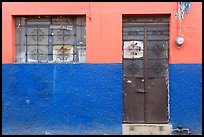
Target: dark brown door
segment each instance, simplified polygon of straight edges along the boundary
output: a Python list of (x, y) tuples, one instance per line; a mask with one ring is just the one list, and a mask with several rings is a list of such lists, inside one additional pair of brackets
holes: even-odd
[(123, 16), (123, 123), (169, 123), (168, 112), (168, 93), (169, 71), (168, 51), (169, 43), (169, 16)]

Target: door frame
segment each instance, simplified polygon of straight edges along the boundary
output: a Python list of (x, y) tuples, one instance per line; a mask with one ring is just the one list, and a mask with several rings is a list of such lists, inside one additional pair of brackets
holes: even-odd
[[(122, 14), (122, 26), (121, 24), (122, 28), (122, 86), (123, 84), (123, 78), (124, 80), (123, 72), (124, 68), (123, 64), (124, 58), (123, 60), (124, 56), (124, 51), (123, 46), (124, 48), (123, 33), (123, 18), (126, 16), (137, 16), (141, 17), (143, 16), (147, 17), (145, 16), (156, 17), (161, 17), (163, 16), (168, 17), (169, 21), (168, 22), (168, 26), (169, 24), (168, 30), (169, 34), (168, 38), (167, 42), (168, 40), (168, 74), (167, 79), (168, 77), (167, 90), (167, 114), (168, 118), (166, 123), (169, 123), (170, 121), (170, 102), (169, 104), (170, 97), (169, 92), (170, 92), (169, 88), (170, 76), (170, 25), (171, 19), (170, 21), (171, 15), (172, 14), (147, 14), (149, 15), (145, 14), (141, 15), (142, 14)], [(147, 28), (145, 28), (149, 25), (147, 25), (141, 24), (141, 27), (144, 27), (144, 34), (145, 32), (144, 37), (145, 37), (143, 41), (144, 43), (144, 51), (145, 51), (147, 47), (146, 48), (147, 37), (146, 39), (147, 33), (146, 34)], [(131, 122), (124, 122), (124, 103), (123, 104), (123, 124), (131, 124)], [(122, 88), (123, 92), (122, 90), (122, 98), (124, 102), (124, 87), (124, 85)], [(146, 70), (145, 64), (146, 64), (148, 63), (144, 63), (144, 78), (145, 78), (145, 72), (146, 74), (145, 70)], [(144, 57), (144, 62), (147, 60), (147, 57)], [(146, 54), (148, 53), (144, 52), (144, 56), (146, 56)], [(141, 123), (144, 124), (149, 124), (147, 123)], [(140, 25), (136, 26), (139, 27), (139, 26)], [(156, 26), (158, 26), (157, 24)], [(138, 124), (137, 122), (136, 124)], [(152, 124), (151, 122), (150, 124)]]

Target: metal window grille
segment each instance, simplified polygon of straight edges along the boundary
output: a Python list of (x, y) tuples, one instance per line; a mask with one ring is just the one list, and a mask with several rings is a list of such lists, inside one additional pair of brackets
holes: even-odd
[(86, 21), (85, 16), (27, 16), (23, 17), (15, 17), (16, 31), (16, 62), (23, 63), (30, 63), (34, 62), (41, 63), (59, 63), (63, 62), (68, 63), (86, 63)]

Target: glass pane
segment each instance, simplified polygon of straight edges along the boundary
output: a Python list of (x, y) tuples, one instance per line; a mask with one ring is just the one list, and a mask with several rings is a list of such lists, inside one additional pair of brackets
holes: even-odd
[(76, 18), (72, 17), (67, 17), (59, 16), (57, 17), (53, 17), (52, 20), (52, 24), (74, 24), (74, 19)]
[(17, 45), (16, 48), (16, 62), (24, 62), (25, 60), (25, 46), (23, 45)]
[[(27, 57), (27, 62), (43, 62), (48, 61), (48, 55), (49, 57), (49, 61), (62, 62), (86, 62), (86, 26), (85, 28), (86, 20), (86, 16), (37, 16), (33, 17), (30, 16), (26, 17), (19, 17), (15, 18), (16, 34), (16, 58), (17, 62), (25, 62)], [(76, 43), (77, 47), (73, 47)]]
[(27, 44), (41, 44), (48, 45), (48, 29), (46, 28), (28, 28), (27, 31)]
[(86, 41), (86, 31), (84, 26), (80, 26), (82, 27), (78, 27), (77, 26), (76, 31), (77, 45), (85, 45)]
[(25, 34), (26, 30), (24, 27), (18, 27), (20, 28), (16, 28), (16, 45), (25, 45), (26, 43), (26, 38), (25, 36), (26, 32)]
[(35, 25), (38, 24), (50, 24), (50, 18), (49, 17), (41, 16), (38, 16), (34, 17), (30, 17), (26, 18), (26, 23), (30, 25), (31, 24)]
[(75, 36), (64, 36), (58, 35), (60, 36), (53, 36), (53, 44), (68, 44), (75, 45)]
[(44, 28), (34, 27), (31, 27), (27, 28), (27, 35), (32, 36), (38, 36), (36, 35), (41, 36), (47, 36), (48, 34), (48, 28)]
[[(16, 31), (16, 36), (15, 34), (16, 38), (16, 62), (25, 62), (25, 43), (26, 45), (25, 30), (27, 30), (23, 27), (17, 25), (16, 28), (17, 26)], [(20, 19), (19, 17), (18, 20)]]
[[(27, 36), (27, 44), (30, 45), (34, 45), (32, 44), (37, 45), (35, 44), (44, 45), (48, 45), (48, 36), (38, 36), (40, 37), (36, 36), (32, 37), (34, 36)], [(37, 39), (35, 38), (38, 37)]]
[(21, 27), (25, 25), (25, 22), (26, 18), (22, 17), (17, 17), (15, 18), (15, 22), (16, 28), (17, 28)]
[(74, 46), (75, 42), (74, 30), (65, 30), (62, 29), (58, 30), (53, 30), (53, 43), (56, 44), (73, 44)]
[(84, 46), (77, 46), (77, 59), (78, 57), (77, 62), (84, 63), (86, 62), (86, 47)]
[(85, 26), (86, 24), (86, 16), (77, 16), (76, 19), (76, 24), (82, 26), (80, 25)]
[[(21, 45), (21, 35), (22, 29), (20, 28), (16, 28), (16, 36), (15, 34), (16, 38), (16, 45)], [(24, 34), (25, 36), (25, 33)]]
[(33, 62), (34, 60), (34, 62), (39, 60), (40, 61), (46, 61), (48, 58), (48, 46), (27, 46), (27, 52), (28, 50), (27, 54), (28, 58), (28, 62)]
[(31, 45), (36, 44), (34, 45), (38, 44), (38, 43), (35, 38), (31, 36), (27, 36), (27, 44)]

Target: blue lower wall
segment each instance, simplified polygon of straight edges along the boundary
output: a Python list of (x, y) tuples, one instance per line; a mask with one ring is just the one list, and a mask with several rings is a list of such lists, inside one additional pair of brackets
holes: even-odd
[(170, 90), (169, 94), (170, 96), (170, 121), (173, 126), (173, 128), (177, 128), (178, 124), (185, 128), (189, 128), (192, 133), (195, 134), (201, 134), (202, 132), (202, 65), (200, 64), (173, 64), (171, 65), (170, 66)]
[[(3, 134), (122, 134), (122, 64), (2, 64), (2, 126)], [(175, 129), (179, 124), (186, 128), (190, 128), (193, 133), (202, 133), (202, 126), (201, 128), (202, 119), (201, 112), (202, 114), (202, 65), (188, 65), (179, 64), (175, 65), (170, 65), (170, 121)]]
[(122, 90), (121, 65), (117, 64), (108, 65), (82, 64), (56, 64), (58, 65), (50, 64), (15, 64), (11, 65), (2, 65), (3, 83), (3, 133), (8, 134), (43, 134), (47, 133), (56, 134), (121, 134), (122, 116)]

